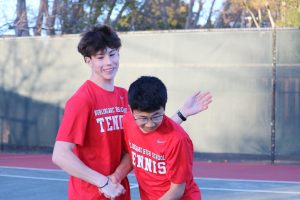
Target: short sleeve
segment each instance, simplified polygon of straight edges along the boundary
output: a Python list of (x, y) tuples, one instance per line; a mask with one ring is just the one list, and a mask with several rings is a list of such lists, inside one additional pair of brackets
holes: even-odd
[(192, 141), (188, 138), (187, 137), (183, 137), (178, 140), (173, 146), (172, 144), (173, 147), (169, 153), (166, 158), (167, 164), (168, 177), (171, 182), (176, 183), (178, 184), (183, 183), (190, 179), (192, 176), (193, 153), (193, 148)]
[(56, 140), (59, 141), (63, 141), (70, 142), (76, 144), (81, 145), (83, 144), (86, 131), (86, 129), (90, 114), (91, 110), (89, 103), (82, 98), (75, 98), (73, 97), (66, 103), (64, 115), (58, 132)]

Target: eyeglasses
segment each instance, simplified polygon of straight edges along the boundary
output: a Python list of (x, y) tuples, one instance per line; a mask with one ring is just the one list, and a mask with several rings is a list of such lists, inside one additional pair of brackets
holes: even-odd
[(144, 117), (138, 118), (134, 118), (138, 124), (145, 124), (149, 122), (150, 119), (153, 123), (160, 123), (162, 121), (164, 114), (160, 114), (162, 115), (155, 115), (151, 117)]

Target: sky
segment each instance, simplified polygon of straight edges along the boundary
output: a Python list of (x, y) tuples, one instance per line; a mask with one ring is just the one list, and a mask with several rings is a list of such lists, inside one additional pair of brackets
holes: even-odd
[[(17, 0), (0, 0), (0, 29), (8, 22), (12, 22), (15, 20), (16, 16), (16, 8)], [(26, 5), (28, 9), (28, 18), (29, 20), (33, 13), (37, 13), (37, 12), (39, 5), (39, 0), (26, 0)], [(14, 30), (9, 30), (9, 31), (2, 33), (4, 32), (0, 32), (0, 35), (5, 34), (13, 34), (14, 36)]]
[[(0, 0), (0, 35), (14, 35), (14, 30), (9, 30), (5, 32), (1, 31), (3, 27), (7, 27), (5, 23), (10, 22), (12, 23), (16, 17), (16, 8), (17, 0)], [(39, 4), (39, 0), (26, 0), (28, 19), (33, 18), (33, 16), (36, 16), (38, 10)], [(211, 0), (206, 0), (204, 6), (204, 13), (202, 17), (200, 18), (199, 23), (203, 25), (206, 21), (208, 14), (210, 8)], [(221, 7), (224, 0), (216, 0), (215, 6), (215, 10), (217, 10)], [(28, 22), (33, 24), (29, 24), (30, 28), (34, 26), (35, 21), (30, 21)], [(195, 1), (195, 4), (194, 9), (197, 10), (198, 8), (198, 1)], [(31, 35), (33, 35), (31, 29)], [(49, 3), (53, 2), (50, 0)], [(189, 2), (189, 0), (184, 1)], [(75, 1), (77, 0), (72, 0)]]
[[(200, 19), (199, 23), (202, 25), (205, 23), (206, 23), (208, 15), (209, 15), (210, 5), (211, 7), (211, 1), (213, 0), (206, 0), (203, 7), (204, 10), (203, 15)], [(222, 4), (225, 1), (223, 0), (216, 0), (214, 7), (214, 11), (215, 11), (221, 8)], [(196, 11), (197, 10), (199, 5), (197, 0), (196, 2), (195, 0), (194, 11)], [(213, 22), (216, 19), (212, 19)], [(184, 0), (187, 1), (189, 2), (189, 0)]]

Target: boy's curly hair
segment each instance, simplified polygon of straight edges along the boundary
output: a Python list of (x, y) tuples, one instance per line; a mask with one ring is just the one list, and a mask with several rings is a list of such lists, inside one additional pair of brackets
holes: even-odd
[(86, 32), (81, 35), (82, 37), (77, 47), (79, 53), (80, 53), (85, 57), (90, 57), (95, 54), (101, 50), (103, 50), (108, 47), (111, 48), (115, 49), (119, 49), (121, 46), (121, 41), (117, 34), (110, 26), (106, 25), (101, 25), (99, 26), (95, 26), (90, 30)]

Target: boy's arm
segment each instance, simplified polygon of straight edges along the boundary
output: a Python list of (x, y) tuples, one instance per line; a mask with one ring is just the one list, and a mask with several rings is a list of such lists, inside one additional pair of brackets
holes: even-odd
[(72, 149), (74, 148), (75, 144), (67, 142), (60, 141), (56, 141), (55, 144), (52, 157), (52, 161), (61, 168), (71, 175), (78, 178), (90, 183), (96, 186), (100, 189), (101, 187), (101, 192), (103, 192), (106, 197), (110, 197), (114, 198), (124, 193), (125, 192), (123, 186), (119, 184), (113, 184), (109, 178), (88, 167), (73, 153)]
[(110, 175), (110, 177), (113, 183), (120, 183), (128, 174), (133, 168), (130, 160), (130, 156), (129, 153), (125, 153), (122, 158), (121, 162), (113, 174)]
[(180, 113), (177, 112), (172, 116), (172, 120), (179, 124), (181, 124), (187, 118), (190, 116), (197, 114), (207, 109), (209, 104), (212, 102), (212, 95), (208, 92), (203, 92), (199, 91), (195, 93), (192, 96), (188, 97), (180, 109), (178, 110)]
[(158, 199), (161, 200), (176, 200), (181, 198), (184, 193), (185, 189), (185, 185), (187, 184), (184, 183), (180, 184), (176, 184), (171, 182), (171, 184), (169, 190), (160, 198)]

